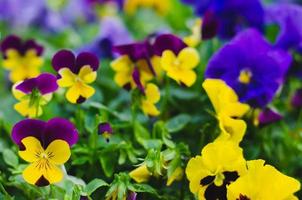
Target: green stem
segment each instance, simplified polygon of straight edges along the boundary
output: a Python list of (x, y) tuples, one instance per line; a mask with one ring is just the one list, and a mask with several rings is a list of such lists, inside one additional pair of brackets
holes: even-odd
[(161, 108), (161, 116), (165, 116), (165, 113), (167, 109), (168, 101), (169, 103), (170, 93), (170, 81), (169, 77), (166, 76), (165, 79), (166, 84), (165, 88), (165, 92), (162, 103)]
[(0, 190), (8, 199), (12, 199), (12, 198), (5, 189), (1, 182), (0, 183)]

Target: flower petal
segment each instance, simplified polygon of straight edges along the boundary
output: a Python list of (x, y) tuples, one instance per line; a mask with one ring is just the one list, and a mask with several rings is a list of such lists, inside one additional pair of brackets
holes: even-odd
[(200, 60), (199, 55), (196, 49), (189, 47), (186, 48), (180, 51), (179, 55), (178, 53), (178, 58), (181, 64), (181, 68), (184, 69), (191, 69), (195, 68), (198, 64)]
[(197, 77), (195, 72), (192, 70), (183, 70), (185, 71), (181, 71), (179, 79), (180, 81), (181, 82), (187, 86), (188, 87), (192, 86), (196, 81)]
[(86, 65), (80, 69), (79, 75), (78, 75), (80, 79), (84, 81), (84, 83), (88, 84), (94, 82), (96, 80), (97, 76), (97, 72), (93, 71), (93, 69), (89, 66), (91, 65)]
[(57, 82), (60, 87), (69, 87), (73, 85), (75, 81), (76, 77), (76, 75), (68, 68), (63, 68), (58, 71), (58, 73), (59, 73), (61, 77)]
[(97, 71), (99, 67), (99, 61), (96, 55), (92, 53), (87, 52), (83, 52), (79, 54), (76, 59), (76, 71), (74, 72), (78, 73), (81, 69), (82, 67), (87, 65), (90, 66), (93, 71)]
[(36, 156), (38, 152), (43, 152), (44, 150), (41, 145), (40, 141), (36, 138), (31, 136), (25, 138), (21, 141), (25, 148), (25, 150), (19, 151), (19, 156), (24, 160), (31, 163), (36, 161), (40, 158)]
[(63, 140), (55, 140), (49, 144), (45, 152), (49, 155), (49, 157), (48, 159), (54, 164), (58, 165), (63, 164), (66, 162), (67, 162), (71, 155), (70, 148), (67, 142)]
[(52, 65), (55, 71), (56, 69), (57, 73), (60, 69), (64, 68), (68, 68), (72, 71), (76, 73), (75, 70), (75, 56), (71, 51), (67, 50), (62, 50), (58, 52), (53, 56), (52, 63)]

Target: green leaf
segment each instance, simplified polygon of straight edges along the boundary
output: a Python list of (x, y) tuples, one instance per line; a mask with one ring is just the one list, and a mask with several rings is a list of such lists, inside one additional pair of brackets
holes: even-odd
[(18, 158), (14, 152), (9, 149), (5, 149), (3, 152), (3, 156), (4, 162), (10, 166), (15, 168), (17, 167), (19, 163)]
[(107, 177), (111, 177), (114, 172), (115, 167), (117, 159), (115, 154), (113, 152), (103, 151), (102, 150), (100, 157), (100, 162), (104, 171), (104, 172)]
[(100, 179), (96, 179), (92, 180), (90, 183), (89, 182), (85, 188), (86, 193), (89, 195), (90, 195), (99, 188), (101, 187), (108, 186), (108, 185), (104, 180)]
[(149, 185), (145, 184), (133, 184), (128, 188), (131, 190), (138, 193), (148, 193), (153, 194), (158, 197), (159, 197), (159, 196), (157, 192), (154, 188)]
[(189, 115), (185, 114), (181, 114), (173, 118), (168, 121), (167, 120), (166, 126), (167, 130), (171, 133), (176, 132), (181, 130), (190, 122), (191, 118)]

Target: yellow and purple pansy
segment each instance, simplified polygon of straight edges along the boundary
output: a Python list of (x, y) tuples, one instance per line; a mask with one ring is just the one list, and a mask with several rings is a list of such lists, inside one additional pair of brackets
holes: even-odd
[(187, 177), (190, 183), (189, 185), (191, 192), (197, 196), (199, 200), (210, 199), (217, 199), (226, 200), (227, 190), (227, 186), (236, 180), (240, 176), (244, 173), (246, 164), (246, 162), (243, 156), (243, 152), (241, 148), (236, 144), (231, 141), (217, 141), (207, 144), (202, 150), (201, 155), (190, 159), (187, 165), (186, 172)]
[(245, 173), (234, 182), (227, 186), (227, 200), (252, 200), (257, 199), (266, 200), (270, 199), (279, 200), (298, 200), (298, 198), (293, 194), (299, 190), (300, 190), (300, 182), (294, 178), (284, 175), (271, 165), (265, 164), (265, 160), (253, 160), (247, 162), (247, 169)]
[(44, 62), (43, 58), (41, 57), (43, 52), (43, 47), (35, 42), (34, 40), (30, 40), (22, 41), (19, 37), (14, 35), (10, 35), (4, 39), (1, 43), (1, 51), (3, 56), (3, 60), (2, 64), (4, 68), (10, 71), (9, 78), (13, 83), (27, 79), (35, 77), (40, 74), (40, 68)]
[(87, 99), (91, 97), (95, 93), (95, 89), (88, 85), (96, 80), (97, 76), (97, 71), (99, 67), (99, 61), (97, 57), (93, 54), (88, 52), (82, 52), (76, 57), (71, 51), (67, 50), (61, 50), (54, 55), (52, 61), (52, 65), (54, 69), (58, 72), (59, 76), (57, 82), (59, 86), (64, 88), (68, 88), (65, 96), (69, 102), (74, 103), (83, 103)]
[(178, 84), (182, 84), (188, 87), (192, 86), (195, 83), (197, 76), (193, 69), (196, 68), (199, 63), (200, 59), (199, 55), (196, 49), (189, 47), (179, 38), (170, 34), (164, 34), (159, 36), (155, 42), (154, 46), (155, 50), (154, 50), (157, 55), (161, 57), (160, 63), (162, 68), (167, 74), (167, 76), (175, 80)]
[(120, 56), (110, 64), (115, 73), (114, 80), (119, 86), (129, 90), (137, 87), (143, 93), (145, 84), (161, 73), (161, 69), (159, 65), (158, 57), (154, 53), (152, 44), (147, 40), (141, 42), (137, 42), (129, 44), (114, 46), (112, 50), (120, 55)]
[(30, 163), (24, 170), (22, 174), (25, 181), (31, 184), (39, 186), (45, 186), (60, 182), (64, 176), (63, 172), (60, 168), (60, 166), (67, 162), (71, 154), (70, 147), (76, 143), (78, 139), (78, 132), (72, 123), (67, 120), (60, 118), (53, 118), (47, 122), (35, 119), (26, 119), (19, 122), (12, 129), (12, 141), (19, 146), (19, 156), (24, 160)]
[(22, 116), (32, 118), (40, 116), (43, 112), (42, 107), (50, 101), (52, 97), (52, 93), (53, 93), (58, 89), (57, 80), (55, 76), (51, 74), (47, 73), (43, 73), (38, 76), (34, 78), (27, 79), (21, 82), (16, 83), (13, 87), (13, 94), (16, 99), (20, 101), (14, 105), (15, 110), (21, 114)]
[(106, 122), (103, 122), (99, 124), (98, 127), (98, 134), (103, 136), (106, 140), (108, 143), (109, 141), (109, 140), (113, 133), (112, 127), (111, 127), (110, 123)]

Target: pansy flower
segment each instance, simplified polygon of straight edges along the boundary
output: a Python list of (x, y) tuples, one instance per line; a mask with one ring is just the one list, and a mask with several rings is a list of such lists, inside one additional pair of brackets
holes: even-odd
[(270, 102), (271, 102), (275, 94), (282, 83), (287, 70), (291, 63), (291, 56), (285, 51), (273, 48), (262, 36), (256, 29), (249, 29), (240, 33), (233, 39), (214, 54), (208, 64), (205, 74), (206, 78), (222, 79), (236, 92), (241, 102), (247, 103), (253, 107), (258, 107), (263, 108)]
[(161, 57), (161, 66), (163, 70), (167, 73), (167, 76), (175, 80), (177, 83), (186, 85), (187, 87), (191, 86), (195, 83), (196, 79), (196, 74), (193, 69), (199, 64), (199, 55), (197, 51), (193, 48), (189, 47), (179, 38), (171, 34), (163, 34), (157, 38), (154, 44), (154, 50), (157, 55)]
[(246, 124), (241, 118), (249, 109), (249, 105), (238, 102), (238, 97), (234, 91), (223, 81), (218, 79), (206, 79), (203, 84), (203, 87), (208, 95), (215, 110), (217, 118), (219, 122), (219, 126), (221, 130), (221, 133), (217, 140), (231, 140), (236, 143), (239, 143), (242, 139), (244, 135), (246, 128)]
[(244, 172), (245, 168), (245, 161), (243, 155), (242, 149), (236, 144), (230, 141), (216, 141), (207, 145), (202, 149), (201, 156), (197, 156), (193, 158), (191, 158), (187, 165), (186, 172), (187, 177), (190, 183), (190, 188), (191, 192), (198, 196), (198, 200), (209, 199), (218, 199), (225, 200), (226, 198), (227, 185), (233, 182)]
[(259, 199), (264, 200), (268, 199), (281, 200), (297, 200), (299, 199), (293, 195), (300, 189), (300, 182), (295, 179), (285, 175), (278, 171), (277, 169), (270, 165), (265, 165), (265, 160), (253, 160), (247, 162), (247, 171), (240, 177), (234, 182), (227, 186), (227, 200), (250, 200)]
[(66, 50), (61, 50), (55, 54), (52, 60), (52, 65), (54, 69), (58, 72), (59, 76), (57, 83), (60, 87), (67, 88), (66, 97), (69, 102), (74, 103), (83, 103), (87, 99), (91, 97), (95, 93), (95, 89), (88, 85), (96, 80), (97, 74), (97, 70), (99, 67), (99, 61), (97, 57), (92, 53), (84, 52), (80, 53), (77, 57), (70, 51)]
[(113, 133), (112, 127), (111, 127), (110, 123), (106, 122), (102, 122), (104, 123), (100, 123), (98, 126), (98, 134), (102, 135), (106, 140), (108, 143), (109, 141), (109, 140)]
[(202, 33), (202, 39), (209, 39), (217, 35), (222, 38), (230, 38), (236, 34), (239, 30), (246, 26), (251, 27), (257, 28), (259, 30), (263, 30), (264, 16), (264, 10), (260, 1), (261, 0), (214, 0), (210, 1), (190, 0), (181, 0), (185, 3), (189, 4), (193, 6), (197, 15), (203, 16)]
[(160, 92), (158, 88), (155, 84), (151, 83), (148, 83), (146, 87), (145, 94), (141, 98), (140, 106), (145, 115), (154, 116), (156, 116), (160, 114), (160, 112), (156, 106), (155, 105), (160, 99)]
[(14, 35), (10, 35), (4, 39), (1, 43), (1, 50), (3, 57), (3, 62), (2, 64), (4, 68), (10, 71), (9, 77), (12, 82), (16, 82), (39, 75), (40, 71), (40, 67), (42, 66), (43, 62), (42, 55), (43, 51), (43, 47), (32, 40), (23, 41), (18, 37)]
[(278, 34), (275, 42), (275, 46), (281, 48), (288, 50), (293, 49), (291, 50), (296, 50), (302, 53), (302, 27), (301, 23), (302, 17), (302, 10), (301, 6), (293, 4), (276, 4), (278, 5), (273, 5), (268, 7), (266, 11), (267, 17), (267, 23), (270, 24), (275, 24), (278, 26), (280, 30)]
[(52, 97), (52, 93), (53, 93), (58, 89), (57, 80), (55, 76), (47, 73), (43, 73), (37, 77), (28, 79), (21, 82), (16, 83), (13, 87), (13, 93), (16, 99), (20, 101), (20, 102), (14, 105), (15, 110), (19, 112), (23, 116), (32, 118), (40, 116), (43, 112), (42, 107), (50, 101)]
[(63, 173), (59, 166), (64, 164), (70, 158), (70, 147), (78, 141), (78, 133), (74, 125), (67, 120), (60, 118), (54, 118), (46, 122), (34, 119), (28, 119), (20, 121), (13, 127), (12, 134), (12, 139), (20, 148), (19, 154), (21, 158), (30, 163), (28, 167), (23, 170), (23, 177), (26, 182), (39, 186), (44, 186), (59, 182), (63, 179)]
[(153, 79), (153, 77), (160, 75), (161, 71), (159, 60), (159, 57), (154, 53), (154, 49), (152, 45), (148, 39), (147, 40), (124, 45), (119, 45), (114, 47), (113, 51), (119, 54), (120, 56), (110, 64), (115, 73), (114, 80), (120, 87), (124, 87), (125, 89), (129, 89), (137, 87), (141, 92), (144, 92), (144, 87), (146, 83)]
[(124, 8), (125, 12), (131, 15), (135, 14), (135, 13), (138, 9), (142, 7), (145, 8), (149, 8), (153, 9), (158, 13), (162, 15), (166, 14), (169, 10), (171, 2), (169, 1), (171, 0), (160, 1), (162, 0), (125, 0), (124, 4)]

